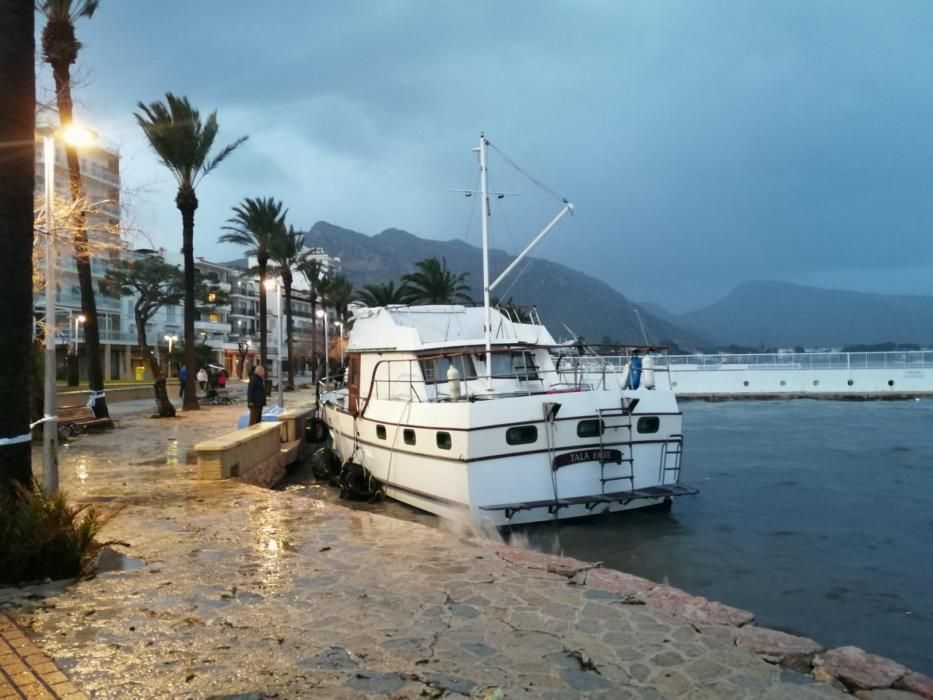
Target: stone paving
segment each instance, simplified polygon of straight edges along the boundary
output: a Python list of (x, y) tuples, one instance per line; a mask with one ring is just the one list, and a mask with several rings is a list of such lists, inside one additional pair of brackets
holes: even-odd
[[(832, 673), (824, 670), (823, 683), (807, 673), (818, 643), (754, 627), (750, 614), (638, 578), (569, 559), (538, 554), (287, 493), (268, 491), (232, 482), (194, 482), (191, 464), (166, 464), (166, 442), (175, 438), (182, 452), (195, 441), (229, 431), (243, 407), (215, 407), (168, 421), (128, 416), (112, 432), (85, 437), (63, 451), (62, 482), (73, 499), (127, 507), (109, 526), (104, 536), (128, 543), (126, 566), (68, 586), (57, 583), (0, 591), (0, 604), (92, 698), (205, 697), (254, 693), (253, 697), (304, 697), (659, 698), (852, 698)], [(879, 700), (900, 691), (884, 690), (861, 695)], [(311, 395), (292, 395), (291, 406)]]

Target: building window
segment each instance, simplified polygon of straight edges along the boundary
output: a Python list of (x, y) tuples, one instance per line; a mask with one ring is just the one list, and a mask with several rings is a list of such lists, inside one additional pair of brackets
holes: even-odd
[(450, 433), (446, 432), (436, 432), (436, 443), (439, 448), (445, 450), (450, 450), (452, 446), (452, 441)]
[(219, 322), (219, 316), (217, 313), (213, 312), (209, 314), (209, 321), (214, 323)]
[(603, 420), (589, 419), (591, 420), (584, 420), (579, 422), (577, 428), (577, 435), (582, 438), (597, 437), (603, 434), (605, 428)]
[(376, 430), (376, 435), (378, 439), (385, 440), (386, 438), (386, 427), (383, 425), (377, 425)]
[(637, 426), (637, 431), (640, 433), (654, 433), (658, 432), (660, 424), (660, 419), (656, 416), (646, 416), (638, 419)]
[(211, 291), (208, 295), (208, 302), (215, 302), (216, 300), (216, 293), (212, 292)]
[(414, 429), (405, 429), (403, 432), (403, 439), (406, 445), (416, 445), (416, 437)]
[(513, 445), (530, 444), (536, 442), (538, 433), (536, 425), (526, 425), (509, 428), (506, 433), (506, 440), (509, 445)]

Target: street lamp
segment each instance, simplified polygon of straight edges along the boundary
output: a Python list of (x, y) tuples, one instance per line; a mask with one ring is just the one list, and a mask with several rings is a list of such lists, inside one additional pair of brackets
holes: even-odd
[(329, 369), (329, 352), (328, 329), (327, 312), (323, 309), (318, 309), (316, 314), (318, 318), (323, 318), (324, 324), (324, 332), (325, 364), (325, 378), (329, 378), (330, 374)]
[(273, 287), (276, 291), (277, 345), (278, 367), (278, 406), (284, 409), (284, 392), (283, 369), (282, 342), (282, 311), (281, 288), (277, 279), (266, 279), (265, 284), (267, 291), (272, 291)]
[(80, 314), (75, 318), (74, 335), (74, 352), (77, 357), (79, 350), (80, 324), (86, 322), (86, 317), (84, 314)]
[(56, 370), (57, 364), (55, 340), (56, 336), (57, 285), (56, 272), (56, 249), (54, 231), (54, 221), (56, 138), (60, 137), (70, 145), (76, 147), (87, 146), (96, 139), (96, 133), (70, 124), (66, 128), (57, 130), (47, 127), (40, 130), (43, 140), (44, 170), (44, 194), (46, 214), (46, 278), (45, 301), (45, 351), (43, 453), (43, 489), (48, 496), (58, 490), (59, 481), (58, 464), (58, 431)]
[(164, 338), (168, 344), (168, 351), (167, 370), (166, 377), (171, 379), (171, 358), (173, 346), (174, 342), (177, 342), (179, 336), (173, 335), (165, 335)]

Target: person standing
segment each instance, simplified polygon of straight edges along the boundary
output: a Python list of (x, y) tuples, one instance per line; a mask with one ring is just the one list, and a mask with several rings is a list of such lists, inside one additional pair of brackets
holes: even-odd
[(249, 425), (253, 425), (262, 421), (262, 411), (266, 401), (266, 395), (264, 379), (265, 372), (263, 367), (259, 364), (250, 376), (247, 393), (247, 401), (250, 414)]
[(180, 377), (180, 387), (179, 394), (180, 398), (184, 399), (184, 394), (186, 382), (187, 370), (186, 366), (182, 365), (179, 375)]
[(208, 379), (208, 374), (205, 367), (201, 367), (197, 373), (196, 378), (199, 384), (202, 391), (205, 390)]

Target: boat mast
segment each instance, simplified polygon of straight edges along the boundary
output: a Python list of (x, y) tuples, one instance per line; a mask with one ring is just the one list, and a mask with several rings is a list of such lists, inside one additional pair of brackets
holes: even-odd
[(491, 374), (491, 321), (488, 238), (488, 229), (489, 207), (487, 183), (486, 150), (487, 141), (483, 133), (481, 133), (479, 151), (482, 209), (482, 233), (483, 267), (484, 323), (485, 347), (486, 383), (487, 391), (492, 391)]

